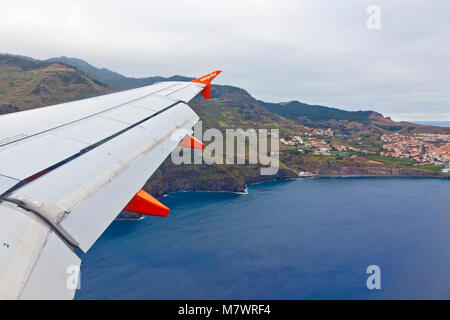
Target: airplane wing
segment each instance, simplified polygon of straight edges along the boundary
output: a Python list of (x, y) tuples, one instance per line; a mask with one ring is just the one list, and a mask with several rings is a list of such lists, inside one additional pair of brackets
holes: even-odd
[(201, 92), (206, 99), (210, 97), (210, 83), (221, 71), (216, 71), (191, 82), (161, 82), (153, 85), (92, 98), (0, 116), (0, 299), (72, 299), (75, 293), (81, 261), (76, 252), (80, 250), (86, 253), (110, 224), (124, 208), (143, 200), (140, 190), (149, 178), (184, 137), (179, 132), (191, 132), (199, 117), (186, 103)]

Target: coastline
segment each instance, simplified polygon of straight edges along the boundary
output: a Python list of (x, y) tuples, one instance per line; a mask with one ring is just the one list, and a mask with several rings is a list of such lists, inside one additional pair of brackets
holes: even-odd
[(265, 183), (280, 181), (288, 181), (302, 179), (331, 179), (335, 178), (340, 179), (349, 179), (353, 178), (357, 179), (372, 178), (396, 178), (429, 179), (437, 179), (448, 180), (450, 179), (450, 175), (446, 176), (438, 175), (440, 176), (434, 175), (425, 176), (423, 175), (314, 175), (310, 176), (302, 176), (291, 178), (278, 178), (270, 180), (265, 180), (246, 184), (244, 191), (233, 191), (219, 190), (215, 191), (211, 190), (193, 190), (175, 191), (166, 193), (158, 198), (159, 199), (166, 197), (172, 194), (181, 193), (191, 192), (208, 193), (228, 193), (233, 194), (244, 195), (249, 194), (248, 187)]
[[(315, 175), (309, 177), (314, 178), (325, 178), (323, 179), (330, 178), (412, 178), (429, 179), (427, 178), (438, 179), (446, 180), (450, 179), (450, 175), (445, 176), (441, 175)], [(301, 178), (308, 178), (306, 177), (298, 177)]]
[[(156, 199), (161, 199), (166, 197), (171, 194), (191, 192), (206, 193), (227, 193), (241, 195), (245, 195), (249, 194), (249, 186), (278, 181), (287, 181), (301, 179), (362, 179), (366, 178), (371, 179), (384, 179), (388, 178), (390, 179), (394, 179), (398, 178), (403, 179), (407, 178), (412, 179), (433, 179), (450, 180), (450, 175), (324, 175), (317, 174), (309, 176), (303, 176), (284, 178), (277, 178), (269, 180), (264, 180), (245, 184), (245, 185), (241, 191), (213, 190), (188, 190), (167, 192)], [(121, 213), (115, 220), (122, 221), (136, 221), (141, 220), (145, 218), (145, 216), (131, 213), (127, 213), (124, 215)]]

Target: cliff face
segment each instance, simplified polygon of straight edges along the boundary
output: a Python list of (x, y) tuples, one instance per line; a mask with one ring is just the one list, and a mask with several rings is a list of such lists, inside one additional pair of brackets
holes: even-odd
[(322, 164), (316, 172), (319, 175), (326, 176), (330, 176), (334, 175), (339, 176), (402, 176), (425, 177), (442, 177), (439, 173), (427, 170), (382, 166), (381, 165), (377, 166), (373, 165), (371, 166), (348, 163), (339, 165), (335, 164)]
[[(305, 125), (312, 128), (321, 127), (343, 132), (350, 135), (366, 135), (379, 140), (376, 135), (393, 132), (406, 133), (426, 132), (433, 133), (450, 133), (450, 128), (425, 126), (404, 122), (395, 122), (374, 111), (348, 111), (322, 106), (314, 106), (295, 101), (287, 103), (267, 103), (257, 100), (243, 89), (231, 86), (214, 86), (212, 88), (212, 100), (205, 100), (200, 97), (193, 99), (189, 104), (203, 121), (203, 129), (216, 128), (223, 132), (228, 128), (280, 129), (281, 135), (295, 135), (303, 130)], [(41, 61), (16, 56), (0, 55), (0, 114), (25, 110), (136, 87), (166, 80), (185, 81), (190, 78), (175, 76), (170, 78), (152, 77), (138, 79), (125, 77), (109, 70), (96, 68), (80, 60), (64, 58)], [(347, 175), (440, 176), (437, 172), (415, 168), (403, 168), (361, 159), (352, 161), (337, 159), (330, 162), (329, 158), (312, 158), (307, 155), (293, 154), (280, 150), (280, 168), (277, 174), (272, 176), (262, 176), (258, 165), (187, 165), (175, 166), (169, 159), (158, 169), (143, 188), (157, 198), (169, 192), (190, 191), (216, 191), (243, 192), (247, 184), (257, 183), (269, 180), (295, 178), (299, 170), (306, 170), (321, 175)]]
[(385, 117), (381, 114), (377, 112), (371, 112), (371, 113), (368, 118), (369, 120), (378, 122), (390, 124), (394, 123), (390, 117)]
[(266, 181), (293, 178), (297, 177), (297, 171), (286, 168), (280, 168), (276, 175), (265, 176), (260, 174), (260, 166), (254, 165), (209, 165), (205, 164), (199, 165), (174, 165), (169, 158), (154, 174), (144, 187), (145, 190), (154, 196), (158, 197), (171, 192), (194, 191), (212, 191), (235, 192), (244, 192), (247, 184), (251, 184)]

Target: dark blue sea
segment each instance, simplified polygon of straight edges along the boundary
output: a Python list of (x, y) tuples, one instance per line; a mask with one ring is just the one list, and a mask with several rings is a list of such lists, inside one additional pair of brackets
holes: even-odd
[[(81, 287), (77, 294), (77, 299), (450, 299), (450, 181), (434, 179), (376, 178), (309, 179), (267, 183), (249, 187), (249, 195), (222, 193), (183, 193), (173, 194), (161, 199), (172, 210), (168, 218), (148, 217), (139, 221), (115, 221), (89, 252), (83, 257)], [(366, 285), (368, 265), (379, 265), (381, 272), (381, 290), (369, 290)]]
[(450, 127), (450, 121), (412, 121), (415, 123), (425, 125), (439, 126), (444, 127)]

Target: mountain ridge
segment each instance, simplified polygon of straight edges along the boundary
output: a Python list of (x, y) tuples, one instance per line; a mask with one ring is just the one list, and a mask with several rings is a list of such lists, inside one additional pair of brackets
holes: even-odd
[(62, 63), (76, 68), (90, 77), (95, 79), (107, 85), (124, 90), (153, 84), (162, 81), (189, 81), (195, 79), (192, 78), (176, 75), (169, 77), (153, 76), (141, 78), (127, 77), (119, 73), (106, 68), (98, 68), (81, 59), (62, 56), (60, 57), (56, 57), (45, 60), (45, 61)]
[[(333, 128), (336, 134), (329, 143), (336, 145), (346, 145), (350, 143), (357, 148), (367, 145), (368, 151), (378, 151), (381, 147), (380, 135), (394, 131), (412, 133), (419, 130), (446, 133), (450, 133), (450, 128), (436, 127), (394, 122), (373, 111), (349, 111), (321, 106), (317, 109), (325, 112), (325, 116), (317, 114), (317, 110), (306, 110), (306, 115), (317, 120), (312, 120), (301, 114), (287, 114), (283, 116), (278, 108), (300, 105), (305, 109), (309, 106), (298, 101), (278, 104), (268, 103), (255, 99), (244, 89), (227, 85), (212, 85), (212, 99), (206, 100), (199, 96), (193, 99), (189, 104), (202, 120), (203, 129), (216, 128), (223, 132), (228, 128), (239, 128), (246, 129), (255, 128), (280, 129), (280, 138), (313, 132), (312, 128)], [(260, 165), (184, 165), (176, 166), (168, 158), (146, 184), (144, 189), (157, 197), (173, 191), (220, 191), (243, 192), (247, 184), (279, 179), (297, 178), (299, 171), (307, 171), (322, 175), (396, 175), (439, 176), (434, 167), (427, 170), (412, 167), (408, 162), (404, 165), (399, 162), (371, 160), (361, 155), (354, 159), (349, 154), (345, 156), (317, 156), (309, 152), (304, 154), (297, 151), (297, 147), (280, 145), (280, 169), (275, 176), (260, 176)], [(30, 58), (7, 55), (0, 55), (0, 114), (21, 111), (122, 90), (167, 80), (190, 80), (194, 78), (180, 76), (164, 77), (128, 78), (105, 68), (99, 69), (79, 59), (71, 60), (54, 58), (43, 61)], [(344, 135), (351, 138), (351, 142), (342, 141)], [(398, 165), (407, 167), (398, 169)]]
[(113, 92), (115, 90), (88, 76), (78, 70), (67, 65), (48, 61), (35, 60), (35, 59), (9, 55), (0, 55), (0, 114), (28, 110), (54, 104), (96, 96)]
[[(449, 130), (434, 126), (425, 126), (404, 121), (396, 122), (378, 112), (371, 110), (348, 111), (339, 108), (308, 104), (296, 100), (288, 102), (270, 103), (255, 99), (259, 103), (272, 112), (285, 118), (293, 120), (301, 124), (314, 127), (325, 127), (333, 125), (329, 120), (354, 122), (355, 121), (373, 125), (378, 129), (403, 132), (417, 132), (421, 131), (435, 133), (446, 132), (450, 132)], [(118, 73), (105, 68), (96, 68), (85, 61), (77, 58), (60, 57), (47, 59), (46, 61), (60, 62), (77, 68), (82, 72), (100, 82), (116, 88), (125, 89), (129, 89), (151, 84), (161, 81), (189, 81), (195, 78), (177, 75), (169, 77), (154, 76), (142, 78), (134, 78), (126, 77)], [(242, 88), (234, 87), (245, 92), (254, 99), (251, 95)], [(325, 121), (322, 123), (315, 123), (315, 122)], [(221, 91), (216, 90), (216, 94)]]
[[(140, 85), (150, 85), (159, 81), (189, 81), (195, 79), (192, 77), (187, 77), (176, 75), (169, 77), (164, 77), (156, 76), (141, 78), (126, 77), (118, 73), (105, 68), (96, 68), (85, 61), (77, 58), (71, 58), (62, 56), (64, 57), (57, 57), (44, 60), (48, 61), (64, 63), (77, 68), (89, 76), (110, 86), (116, 86), (119, 84), (118, 88), (125, 89)], [(269, 103), (259, 100), (257, 100), (267, 106), (274, 105), (284, 107), (297, 104), (304, 106), (317, 107), (323, 111), (329, 109), (343, 111), (348, 114), (358, 113), (373, 112), (375, 111), (348, 111), (336, 108), (332, 108), (324, 106), (313, 105), (309, 105), (296, 100), (288, 102), (274, 103)], [(355, 116), (354, 119), (359, 118)], [(112, 77), (109, 75), (115, 75)], [(238, 88), (243, 90), (242, 88)]]

